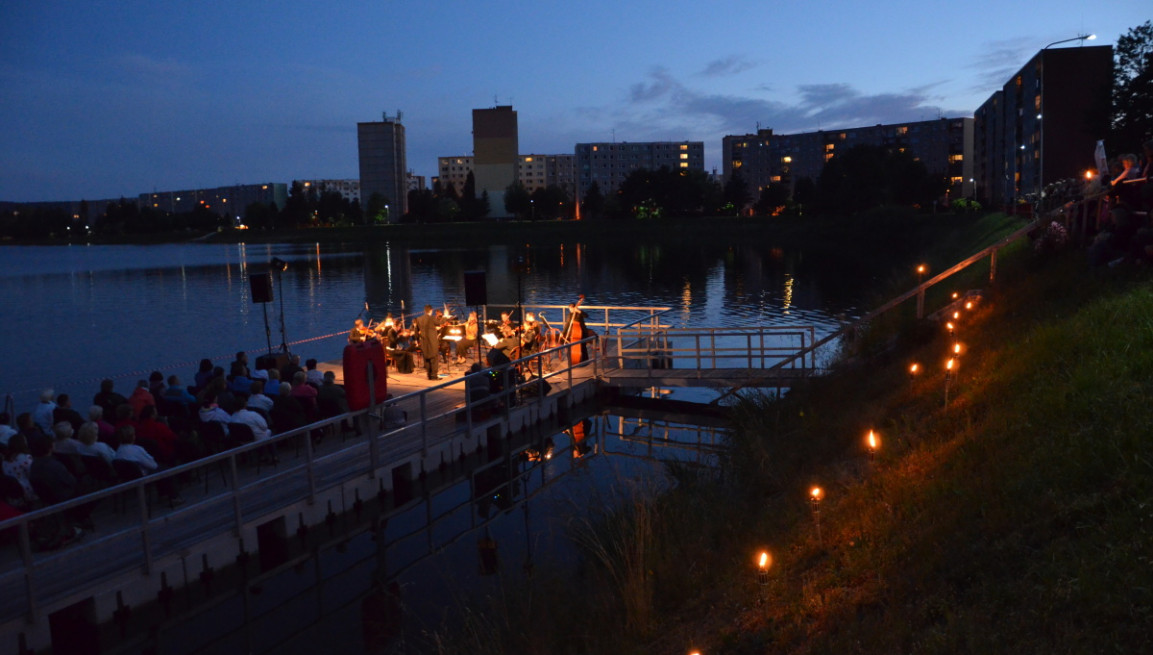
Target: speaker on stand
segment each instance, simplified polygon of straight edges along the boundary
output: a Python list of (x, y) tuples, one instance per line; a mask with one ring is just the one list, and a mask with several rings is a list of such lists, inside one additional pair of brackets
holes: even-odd
[(487, 296), (486, 275), (485, 271), (464, 271), (465, 304), (472, 307), (478, 313), (477, 341), (476, 345), (477, 355), (477, 360), (483, 367), (482, 348), (485, 342), (481, 338), (484, 326), (484, 318), (487, 318), (487, 314), (481, 314), (480, 307), (487, 305)]
[(273, 295), (272, 276), (270, 272), (258, 274), (250, 274), (250, 284), (251, 296), (254, 304), (261, 304), (263, 308), (263, 313), (267, 344), (270, 356), (272, 352), (270, 329), (267, 310), (267, 303), (273, 302)]

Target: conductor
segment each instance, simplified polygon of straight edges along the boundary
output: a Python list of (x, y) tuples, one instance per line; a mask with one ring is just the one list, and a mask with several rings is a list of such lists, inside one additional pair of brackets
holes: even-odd
[(438, 380), (439, 351), (439, 338), (438, 329), (441, 323), (433, 314), (433, 309), (431, 305), (425, 305), (423, 315), (414, 320), (414, 324), (419, 338), (421, 351), (423, 355), (427, 375), (429, 380)]

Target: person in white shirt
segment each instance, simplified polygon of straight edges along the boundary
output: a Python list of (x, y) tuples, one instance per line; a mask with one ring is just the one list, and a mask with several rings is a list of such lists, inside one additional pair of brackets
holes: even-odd
[(53, 435), (54, 422), (53, 413), (57, 406), (54, 401), (55, 394), (53, 389), (45, 389), (40, 396), (40, 401), (32, 413), (33, 420), (36, 425), (40, 427), (44, 434)]
[(117, 454), (107, 443), (98, 441), (99, 427), (97, 423), (89, 421), (82, 425), (77, 435), (76, 453), (82, 456), (98, 456), (102, 458), (110, 464)]
[(0, 443), (6, 448), (10, 437), (18, 433), (18, 431), (10, 425), (11, 418), (8, 412), (0, 412)]
[(247, 425), (251, 428), (256, 441), (263, 441), (271, 438), (271, 432), (264, 417), (258, 413), (247, 408), (247, 406), (243, 406), (231, 416), (230, 422), (236, 424), (243, 424)]
[(141, 470), (142, 474), (146, 475), (156, 471), (159, 467), (154, 458), (143, 448), (135, 444), (135, 429), (130, 425), (123, 425), (117, 431), (120, 444), (116, 451), (116, 459), (129, 461), (137, 465)]
[(250, 388), (251, 394), (247, 401), (247, 408), (262, 411), (266, 414), (270, 412), (274, 403), (272, 399), (263, 393), (265, 384), (265, 380), (254, 379)]

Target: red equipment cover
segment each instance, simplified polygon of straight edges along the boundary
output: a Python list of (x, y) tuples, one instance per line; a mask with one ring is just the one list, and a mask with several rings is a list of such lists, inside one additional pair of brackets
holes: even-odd
[(387, 371), (382, 347), (377, 340), (360, 344), (350, 344), (345, 347), (343, 353), (343, 375), (347, 401), (350, 409), (354, 411), (366, 408), (370, 403), (369, 395), (368, 366), (372, 363), (375, 389), (375, 403), (381, 403), (387, 398)]

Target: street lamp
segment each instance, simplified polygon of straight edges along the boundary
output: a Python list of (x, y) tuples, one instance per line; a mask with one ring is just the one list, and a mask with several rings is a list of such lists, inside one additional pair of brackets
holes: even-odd
[[(1044, 58), (1042, 54), (1041, 87), (1041, 94), (1039, 111), (1037, 115), (1039, 138), (1038, 188), (1038, 205), (1040, 209), (1040, 203), (1044, 190), (1043, 176), (1044, 172), (1044, 152), (1045, 148), (1044, 129), (1044, 123), (1046, 87), (1044, 80), (1046, 72)], [(1056, 45), (1072, 42), (1080, 42), (1082, 46), (1085, 41), (1096, 40), (1096, 34), (1089, 34), (1061, 40), (1050, 43), (1043, 48), (1042, 52)]]

